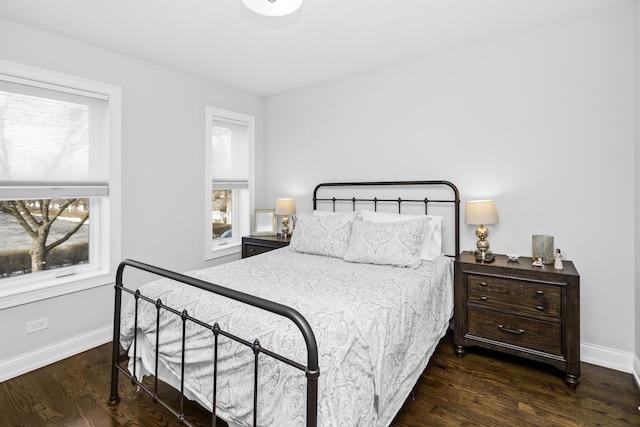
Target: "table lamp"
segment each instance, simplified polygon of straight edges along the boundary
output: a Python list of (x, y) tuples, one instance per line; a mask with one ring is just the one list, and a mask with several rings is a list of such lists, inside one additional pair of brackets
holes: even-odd
[(485, 225), (498, 223), (499, 221), (494, 200), (478, 200), (476, 201), (467, 201), (466, 206), (465, 223), (472, 225), (480, 225), (476, 230), (476, 235), (479, 239), (477, 243), (476, 259), (484, 261), (492, 261), (493, 255), (489, 249), (490, 245), (487, 239), (489, 232)]
[(281, 233), (284, 238), (289, 237), (289, 229), (288, 225), (289, 223), (289, 219), (288, 215), (294, 215), (296, 211), (295, 210), (295, 200), (292, 198), (278, 198), (276, 206), (276, 215), (282, 215), (282, 222)]

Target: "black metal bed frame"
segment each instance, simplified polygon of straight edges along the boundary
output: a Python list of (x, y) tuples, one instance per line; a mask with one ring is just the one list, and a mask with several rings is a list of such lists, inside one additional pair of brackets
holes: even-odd
[[(116, 405), (120, 400), (118, 393), (118, 381), (119, 373), (124, 374), (133, 384), (153, 398), (153, 403), (158, 403), (178, 419), (181, 424), (192, 426), (185, 418), (184, 409), (184, 365), (186, 342), (186, 323), (192, 322), (212, 331), (214, 338), (212, 425), (216, 427), (217, 357), (218, 339), (220, 335), (233, 340), (251, 349), (254, 353), (253, 425), (257, 426), (258, 357), (261, 353), (305, 372), (307, 379), (307, 387), (306, 414), (308, 427), (317, 427), (318, 380), (319, 374), (317, 343), (313, 331), (305, 318), (297, 311), (287, 306), (178, 273), (133, 260), (124, 260), (119, 266), (116, 275), (112, 352), (111, 393), (107, 404)], [(163, 304), (161, 300), (153, 300), (136, 291), (126, 288), (123, 283), (124, 270), (129, 267), (190, 285), (288, 318), (297, 326), (304, 338), (307, 349), (307, 366), (303, 365), (262, 347), (257, 339), (251, 342), (221, 329), (218, 323), (211, 325), (190, 316), (186, 310), (181, 311)], [(317, 209), (317, 202), (331, 202), (335, 212), (336, 202), (351, 202), (355, 212), (357, 202), (372, 202), (376, 211), (379, 202), (397, 202), (399, 214), (403, 203), (424, 203), (426, 215), (430, 203), (449, 203), (454, 205), (455, 217), (455, 256), (460, 252), (459, 233), (459, 192), (453, 184), (447, 181), (389, 181), (387, 182), (362, 182), (328, 183), (319, 184), (313, 191), (313, 208)], [(123, 291), (132, 295), (135, 300), (134, 337), (133, 343), (134, 359), (137, 355), (137, 334), (138, 308), (140, 301), (155, 305), (157, 311), (154, 386), (150, 388), (146, 386), (137, 378), (135, 364), (132, 373), (119, 365), (128, 358), (127, 353), (121, 351), (119, 343)], [(161, 310), (166, 310), (182, 319), (182, 368), (180, 382), (180, 397), (179, 410), (175, 409), (158, 395), (158, 369), (160, 334), (159, 322)], [(454, 195), (452, 199), (412, 199), (344, 198), (318, 198), (318, 191), (327, 187), (365, 187), (404, 186), (448, 186)]]

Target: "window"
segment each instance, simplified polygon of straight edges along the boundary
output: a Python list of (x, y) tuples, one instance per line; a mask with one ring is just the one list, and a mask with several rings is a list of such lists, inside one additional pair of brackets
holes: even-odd
[(206, 112), (207, 158), (207, 186), (206, 255), (207, 259), (239, 252), (242, 235), (250, 234), (253, 178), (254, 117), (207, 106)]
[[(0, 308), (26, 302), (102, 284), (111, 273), (109, 264), (114, 254), (111, 240), (112, 190), (118, 191), (111, 183), (111, 153), (115, 139), (110, 140), (110, 120), (119, 109), (119, 102), (110, 112), (110, 93), (119, 100), (119, 92), (114, 88), (48, 72), (0, 62), (0, 242), (0, 296), (7, 297)], [(89, 282), (101, 276), (101, 281)]]

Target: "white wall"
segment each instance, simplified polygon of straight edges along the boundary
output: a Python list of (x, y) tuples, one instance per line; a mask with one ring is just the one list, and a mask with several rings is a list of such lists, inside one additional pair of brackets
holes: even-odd
[[(574, 261), (581, 276), (581, 335), (583, 359), (629, 371), (634, 347), (634, 231), (634, 22), (633, 1), (610, 8), (547, 25), (448, 49), (388, 67), (268, 97), (265, 102), (265, 157), (266, 201), (289, 195), (294, 197), (299, 211), (311, 211), (311, 192), (318, 182), (348, 180), (448, 179), (459, 187), (462, 199), (495, 198), (501, 223), (490, 227), (490, 243), (495, 252), (531, 255), (531, 234), (555, 235), (556, 246)], [(474, 226), (462, 225), (462, 249), (475, 247)], [(602, 360), (607, 349), (616, 353), (610, 360)]]
[[(103, 82), (122, 87), (122, 159), (115, 159), (122, 162), (122, 256), (182, 271), (213, 265), (204, 261), (204, 231), (202, 227), (205, 202), (204, 161), (205, 134), (204, 123), (205, 105), (256, 115), (257, 175), (257, 191), (262, 192), (262, 146), (263, 100), (259, 97), (104, 50), (0, 19), (0, 59), (15, 62)], [(46, 357), (53, 361), (58, 355), (109, 340), (109, 327), (112, 321), (112, 285), (0, 311), (0, 342), (0, 370), (5, 378), (8, 371), (19, 370), (27, 363), (35, 366)], [(25, 321), (49, 317), (49, 329), (27, 336), (24, 332)]]
[(637, 0), (634, 2), (635, 10), (635, 181), (635, 186), (634, 190), (635, 200), (635, 226), (634, 230), (635, 242), (635, 316), (635, 343), (634, 372), (637, 385), (640, 387), (640, 264), (637, 257), (640, 252), (640, 196), (637, 195), (640, 188), (640, 2)]

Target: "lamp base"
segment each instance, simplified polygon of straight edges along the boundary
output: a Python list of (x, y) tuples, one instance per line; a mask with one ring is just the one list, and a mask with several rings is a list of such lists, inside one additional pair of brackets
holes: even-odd
[(287, 215), (284, 215), (282, 219), (282, 223), (281, 232), (282, 236), (285, 238), (289, 237), (290, 233), (289, 234), (289, 229), (288, 225), (289, 223), (289, 219)]
[(495, 257), (495, 255), (490, 251), (484, 251), (484, 257), (482, 251), (476, 250), (475, 253), (475, 257), (477, 262), (483, 262), (488, 263), (494, 261)]

